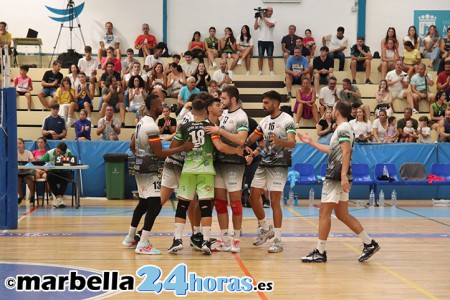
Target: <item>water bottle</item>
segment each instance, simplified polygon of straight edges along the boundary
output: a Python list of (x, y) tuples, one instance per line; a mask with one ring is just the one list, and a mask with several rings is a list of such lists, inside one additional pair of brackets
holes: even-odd
[(375, 197), (374, 190), (372, 189), (369, 196), (369, 206), (373, 207), (375, 204)]
[(294, 198), (294, 206), (298, 206), (298, 200), (299, 198), (297, 193), (295, 193)]
[(288, 206), (292, 206), (294, 202), (294, 193), (292, 189), (289, 190), (288, 200), (287, 202)]
[(310, 206), (314, 206), (315, 195), (314, 194), (314, 190), (312, 187), (309, 192), (309, 204)]
[(379, 205), (380, 207), (384, 207), (385, 202), (384, 204), (385, 197), (384, 199), (384, 194), (383, 190), (380, 190), (379, 197)]
[(384, 165), (383, 170), (383, 176), (389, 177), (389, 173), (387, 168), (386, 165)]
[(391, 197), (391, 203), (392, 207), (396, 207), (397, 205), (397, 194), (395, 188), (392, 192)]

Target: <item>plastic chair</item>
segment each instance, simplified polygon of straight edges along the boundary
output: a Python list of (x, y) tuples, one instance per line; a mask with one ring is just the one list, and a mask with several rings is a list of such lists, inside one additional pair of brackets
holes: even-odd
[(366, 164), (361, 164), (353, 163), (355, 164), (351, 164), (351, 168), (353, 177), (353, 181), (352, 184), (355, 185), (369, 185), (369, 189), (371, 190), (373, 186), (374, 182), (375, 181), (371, 178), (369, 166)]
[(300, 177), (296, 182), (296, 184), (301, 185), (315, 184), (318, 183), (317, 178), (316, 178), (313, 164), (307, 163), (298, 163), (294, 165), (294, 170), (300, 173)]
[[(374, 182), (378, 185), (399, 185), (403, 184), (403, 181), (399, 178), (397, 169), (396, 168), (394, 164), (390, 163), (385, 163), (387, 164), (376, 164), (375, 169), (375, 175)], [(377, 179), (382, 176), (384, 167), (385, 165), (389, 174), (389, 177), (394, 179), (395, 180), (391, 182), (389, 181), (381, 180)]]
[(44, 178), (34, 179), (35, 198), (35, 200), (37, 204), (37, 206), (41, 206), (39, 204), (38, 190), (37, 189), (38, 183), (44, 183), (44, 196), (42, 204), (43, 207), (44, 203), (44, 200), (46, 200), (48, 206), (49, 202), (49, 196), (50, 192), (48, 188), (47, 190), (47, 180)]
[(323, 163), (322, 165), (321, 163), (320, 176), (324, 178), (322, 179), (325, 179), (326, 173), (326, 172), (328, 165), (327, 163)]
[(433, 163), (431, 166), (431, 170), (430, 174), (433, 174), (446, 179), (446, 181), (433, 181), (432, 184), (437, 185), (446, 185), (450, 184), (450, 163)]

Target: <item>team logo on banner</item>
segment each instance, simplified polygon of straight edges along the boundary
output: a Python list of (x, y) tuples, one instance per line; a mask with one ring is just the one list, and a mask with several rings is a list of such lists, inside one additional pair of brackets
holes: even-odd
[(440, 10), (415, 10), (414, 13), (414, 24), (417, 29), (419, 36), (423, 39), (427, 35), (429, 27), (432, 25), (436, 26), (437, 32), (441, 37), (446, 35), (447, 29), (450, 25), (450, 11)]
[(81, 5), (75, 6), (74, 2), (70, 0), (69, 3), (65, 9), (60, 9), (54, 8), (47, 6), (45, 6), (49, 11), (59, 16), (60, 17), (57, 17), (49, 16), (51, 19), (61, 23), (66, 22), (72, 21), (80, 15), (84, 8), (84, 1)]

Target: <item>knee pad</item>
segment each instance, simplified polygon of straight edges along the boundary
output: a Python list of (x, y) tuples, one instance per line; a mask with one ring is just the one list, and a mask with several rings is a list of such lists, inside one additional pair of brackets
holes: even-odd
[(186, 216), (187, 210), (189, 206), (190, 202), (188, 201), (182, 200), (178, 200), (178, 202), (175, 217), (179, 218), (186, 219)]
[(200, 200), (199, 203), (199, 205), (201, 213), (201, 217), (212, 217), (212, 209), (211, 200)]
[(242, 216), (243, 211), (242, 206), (242, 202), (240, 201), (230, 201), (230, 204), (232, 212), (234, 216)]
[(227, 205), (227, 201), (218, 199), (215, 199), (215, 205), (217, 213), (218, 214), (224, 214), (228, 213)]

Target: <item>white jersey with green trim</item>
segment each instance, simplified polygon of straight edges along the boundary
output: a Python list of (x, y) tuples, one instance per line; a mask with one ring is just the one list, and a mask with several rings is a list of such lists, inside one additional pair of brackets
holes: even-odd
[[(347, 122), (343, 122), (336, 128), (330, 140), (330, 144), (328, 160), (328, 164), (326, 174), (326, 178), (331, 179), (335, 178), (339, 178), (342, 167), (342, 149), (340, 144), (344, 142), (349, 142), (352, 148), (354, 143), (354, 134), (351, 125)], [(351, 168), (349, 168), (347, 175), (348, 180), (352, 180)], [(339, 172), (339, 175), (334, 173)], [(350, 164), (351, 162), (351, 156), (350, 158)], [(351, 155), (352, 153), (352, 149), (351, 150)]]

